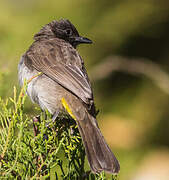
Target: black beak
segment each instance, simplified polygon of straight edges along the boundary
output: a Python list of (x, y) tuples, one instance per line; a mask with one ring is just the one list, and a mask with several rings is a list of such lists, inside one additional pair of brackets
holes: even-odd
[(92, 42), (91, 40), (85, 37), (78, 36), (80, 37), (75, 37), (74, 42), (78, 44), (84, 43), (89, 44), (93, 43)]

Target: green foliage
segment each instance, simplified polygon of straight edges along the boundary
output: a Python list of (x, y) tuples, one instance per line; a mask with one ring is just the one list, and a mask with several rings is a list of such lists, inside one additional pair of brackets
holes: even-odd
[[(46, 0), (6, 0), (8, 1), (0, 0), (0, 95), (3, 99), (11, 95), (13, 85), (17, 83), (17, 65), (22, 54), (26, 51), (33, 41), (33, 35), (39, 31), (42, 26), (54, 19), (68, 18), (76, 26), (80, 34), (93, 40), (93, 44), (89, 46), (79, 46), (78, 50), (84, 61), (90, 78), (96, 65), (102, 64), (110, 57), (114, 55), (122, 56), (134, 61), (138, 58), (145, 58), (163, 66), (168, 73), (169, 41), (169, 1), (163, 0), (159, 1), (151, 0), (136, 1), (132, 0), (104, 1), (88, 0), (82, 1), (76, 0), (72, 1), (64, 0), (62, 1)], [(148, 78), (141, 78), (138, 76), (128, 75), (128, 73), (117, 73), (114, 70), (103, 79), (93, 82), (95, 102), (101, 111), (100, 116), (98, 116), (99, 123), (105, 137), (119, 160), (121, 165), (120, 175), (119, 180), (127, 180), (135, 177), (135, 172), (138, 172), (142, 162), (148, 152), (158, 150), (162, 155), (161, 148), (165, 147), (168, 152), (169, 148), (169, 140), (168, 136), (169, 122), (169, 113), (168, 108), (169, 100), (168, 95), (155, 86)], [(7, 139), (8, 127), (8, 123), (2, 127), (2, 123), (15, 121), (13, 116), (14, 106), (9, 99), (6, 106), (6, 101), (2, 102), (0, 106), (1, 117), (0, 138), (0, 154), (2, 155)], [(13, 142), (11, 147), (9, 143), (4, 157), (12, 163), (17, 154), (10, 155), (10, 148), (17, 148), (19, 129), (15, 124), (15, 136), (10, 135), (9, 141)], [(24, 125), (29, 127), (23, 127), (24, 131), (23, 136), (30, 134), (31, 142), (35, 141), (38, 137), (34, 137), (32, 127), (32, 119), (27, 115), (23, 114)], [(36, 111), (32, 108), (32, 103), (26, 103), (24, 110), (28, 114), (32, 114)], [(58, 165), (51, 169), (50, 175), (55, 176), (55, 168), (60, 176), (61, 174), (60, 166)], [(9, 168), (5, 168), (1, 161), (0, 175), (5, 177), (5, 172), (9, 172)], [(63, 147), (58, 153), (59, 158), (63, 159), (64, 156)], [(32, 164), (35, 164), (31, 169), (35, 169), (37, 173), (37, 168), (34, 157)], [(103, 74), (109, 71), (110, 64), (108, 68), (102, 69)], [(168, 87), (168, 82), (164, 83), (160, 82), (161, 86)], [(124, 72), (125, 68), (121, 63), (122, 71)], [(34, 156), (38, 155), (33, 148)], [(31, 157), (30, 152), (25, 152), (30, 154), (26, 160)], [(158, 163), (162, 161), (156, 157)], [(19, 118), (16, 121), (19, 127)], [(154, 73), (155, 77), (161, 75)], [(129, 63), (130, 67), (134, 67)]]
[(101, 180), (106, 179), (105, 174), (95, 175), (90, 172), (85, 170), (85, 153), (81, 138), (75, 121), (68, 116), (64, 115), (59, 118), (54, 122), (52, 121), (51, 116), (48, 112), (41, 113), (39, 122), (34, 122), (34, 126), (38, 129), (39, 133), (35, 136), (33, 130), (31, 118), (24, 114), (24, 105), (26, 97), (24, 94), (26, 88), (22, 88), (18, 98), (17, 99), (17, 95), (16, 88), (14, 88), (14, 98), (10, 98), (4, 101), (0, 98), (0, 126), (1, 124), (0, 133), (0, 178), (15, 179), (13, 178), (22, 179), (44, 179), (48, 178), (57, 179), (65, 179), (63, 180), (72, 179), (96, 179)]

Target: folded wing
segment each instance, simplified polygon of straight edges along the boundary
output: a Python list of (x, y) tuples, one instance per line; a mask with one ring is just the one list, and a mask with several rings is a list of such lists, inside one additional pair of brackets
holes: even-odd
[(47, 76), (55, 81), (65, 88), (70, 91), (78, 97), (84, 102), (89, 105), (91, 99), (93, 98), (93, 95), (90, 83), (85, 68), (84, 70), (83, 62), (80, 56), (77, 51), (70, 46), (63, 46), (56, 44), (52, 41), (47, 43), (40, 43), (36, 44), (36, 43), (32, 46), (38, 46), (35, 48), (30, 48), (25, 55), (25, 63), (40, 72), (42, 72)]

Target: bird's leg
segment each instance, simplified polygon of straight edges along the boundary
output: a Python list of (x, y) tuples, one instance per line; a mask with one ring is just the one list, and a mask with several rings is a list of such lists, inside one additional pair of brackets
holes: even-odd
[(58, 110), (53, 114), (52, 119), (53, 120), (49, 122), (47, 124), (46, 122), (46, 126), (47, 128), (52, 121), (53, 122), (54, 123), (59, 114), (59, 110)]
[(54, 114), (52, 118), (52, 122), (56, 122), (55, 121), (59, 114), (59, 110), (57, 110)]
[[(53, 115), (52, 120), (44, 125), (49, 129), (50, 129), (49, 125), (51, 122), (54, 123), (59, 114), (59, 110), (57, 110)], [(48, 135), (46, 134), (44, 134), (43, 137), (44, 140), (48, 140)], [(44, 118), (47, 119), (47, 117)]]

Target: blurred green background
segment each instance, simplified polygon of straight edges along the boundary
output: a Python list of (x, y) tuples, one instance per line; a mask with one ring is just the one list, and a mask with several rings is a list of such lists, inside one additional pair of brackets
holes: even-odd
[[(96, 105), (100, 112), (98, 116), (98, 120), (103, 133), (108, 143), (119, 160), (121, 165), (121, 169), (119, 176), (119, 180), (168, 180), (169, 178), (169, 73), (169, 1), (165, 0), (106, 0), (64, 0), (60, 1), (52, 0), (0, 0), (0, 97), (5, 98), (13, 95), (13, 86), (18, 85), (17, 76), (17, 65), (22, 54), (26, 51), (33, 41), (33, 35), (39, 31), (42, 26), (55, 19), (67, 18), (76, 26), (80, 34), (92, 39), (94, 43), (91, 45), (80, 45), (78, 49), (83, 58), (92, 81), (95, 97)], [(29, 100), (27, 100), (27, 112), (31, 113), (33, 108)]]

